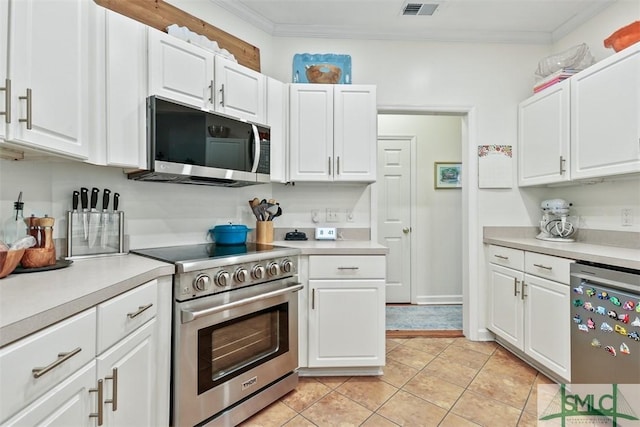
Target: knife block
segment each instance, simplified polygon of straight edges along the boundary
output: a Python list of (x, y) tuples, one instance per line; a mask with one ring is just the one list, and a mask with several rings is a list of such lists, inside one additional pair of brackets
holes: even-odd
[(81, 212), (67, 211), (67, 254), (66, 259), (75, 259), (99, 256), (116, 255), (124, 254), (124, 211), (102, 213), (104, 212)]

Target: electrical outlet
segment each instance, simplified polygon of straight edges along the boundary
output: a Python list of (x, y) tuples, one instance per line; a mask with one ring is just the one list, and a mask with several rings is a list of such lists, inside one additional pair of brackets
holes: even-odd
[(630, 208), (623, 208), (621, 211), (621, 225), (624, 226), (632, 226), (633, 224), (633, 210)]
[(326, 222), (339, 222), (339, 218), (338, 211), (337, 209), (330, 208), (326, 208)]
[(346, 222), (354, 222), (355, 219), (354, 216), (353, 210), (349, 209), (347, 209), (346, 212)]
[(319, 210), (311, 210), (311, 220), (313, 223), (317, 223), (320, 222)]

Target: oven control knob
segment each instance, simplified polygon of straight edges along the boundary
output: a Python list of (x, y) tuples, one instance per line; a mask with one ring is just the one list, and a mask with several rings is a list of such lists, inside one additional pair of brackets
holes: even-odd
[(221, 271), (216, 274), (214, 281), (217, 287), (223, 287), (228, 285), (230, 281), (230, 276), (228, 272), (224, 271)]
[(281, 265), (281, 268), (284, 273), (290, 273), (293, 269), (293, 263), (291, 260), (287, 259), (283, 261)]
[(245, 282), (247, 278), (247, 270), (244, 268), (240, 268), (238, 269), (237, 269), (234, 275), (235, 276), (235, 280), (242, 283), (243, 282)]
[(269, 276), (277, 276), (280, 272), (280, 267), (276, 262), (272, 262), (268, 265), (267, 270)]
[(208, 289), (210, 281), (210, 277), (208, 275), (204, 274), (200, 274), (194, 279), (193, 284), (193, 288), (197, 291), (204, 291)]
[(253, 266), (251, 274), (254, 279), (261, 279), (263, 278), (265, 273), (265, 269), (264, 267), (260, 265)]

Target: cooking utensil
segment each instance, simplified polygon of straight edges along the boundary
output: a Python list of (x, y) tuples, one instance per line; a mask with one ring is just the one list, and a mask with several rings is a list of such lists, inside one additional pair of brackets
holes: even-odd
[(279, 205), (277, 204), (268, 204), (268, 206), (267, 210), (268, 216), (267, 220), (271, 221), (275, 216), (278, 211), (279, 207)]
[(88, 238), (89, 240), (89, 246), (91, 249), (94, 245), (97, 237), (99, 225), (101, 217), (100, 213), (97, 211), (98, 195), (100, 190), (94, 187), (92, 190), (90, 203), (89, 234)]
[(89, 207), (88, 198), (88, 188), (82, 186), (80, 194), (83, 213), (83, 221), (84, 239), (87, 240), (88, 236), (88, 205)]
[(103, 193), (102, 206), (102, 216), (101, 223), (102, 221), (101, 240), (101, 246), (102, 248), (106, 247), (110, 233), (110, 220), (108, 211), (109, 199), (111, 191), (108, 189), (104, 189)]
[(208, 231), (210, 232), (216, 244), (225, 245), (232, 245), (245, 244), (247, 233), (251, 230), (246, 225), (232, 224), (225, 225), (218, 225)]

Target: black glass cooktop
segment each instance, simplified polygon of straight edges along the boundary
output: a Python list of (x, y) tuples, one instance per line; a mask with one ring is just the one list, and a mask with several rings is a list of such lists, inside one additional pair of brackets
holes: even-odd
[(253, 243), (249, 243), (234, 245), (217, 245), (214, 243), (210, 243), (190, 245), (183, 245), (153, 248), (135, 249), (129, 252), (163, 261), (172, 263), (190, 261), (204, 260), (231, 256), (252, 255), (250, 254), (264, 253), (276, 250), (283, 249), (277, 246)]

